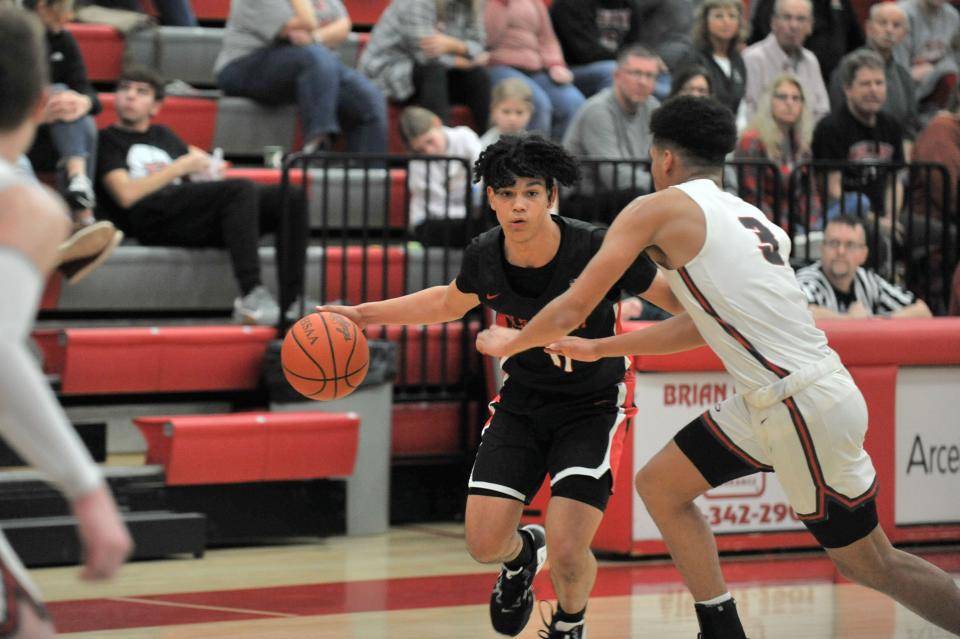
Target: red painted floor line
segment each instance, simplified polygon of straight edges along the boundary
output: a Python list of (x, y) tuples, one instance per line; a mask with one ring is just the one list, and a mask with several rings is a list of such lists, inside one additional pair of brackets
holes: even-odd
[[(50, 602), (48, 607), (60, 633), (268, 618), (276, 614), (304, 616), (486, 604), (496, 572), (492, 570), (483, 573), (310, 584), (273, 587), (139, 596), (126, 599), (96, 599)], [(830, 561), (823, 556), (768, 559), (742, 559), (724, 562), (724, 572), (729, 583), (740, 585), (809, 582), (833, 583), (842, 581)], [(631, 563), (601, 567), (592, 596), (600, 597), (674, 591), (684, 589), (679, 574), (670, 564)], [(960, 553), (924, 554), (924, 557), (951, 572), (960, 572)], [(555, 597), (547, 573), (538, 577), (536, 587), (538, 597), (548, 599)], [(148, 602), (152, 602), (174, 605), (153, 605)], [(204, 609), (202, 605), (221, 609)]]

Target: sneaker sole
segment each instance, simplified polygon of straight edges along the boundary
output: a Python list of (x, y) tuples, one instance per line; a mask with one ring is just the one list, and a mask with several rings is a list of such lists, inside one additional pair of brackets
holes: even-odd
[(88, 226), (83, 227), (68, 238), (58, 247), (58, 256), (61, 264), (95, 256), (110, 244), (117, 231), (112, 223), (105, 221), (100, 221)]
[(122, 241), (124, 237), (124, 233), (116, 228), (104, 247), (95, 255), (68, 261), (61, 264), (59, 269), (68, 284), (75, 284), (82, 280), (104, 263)]

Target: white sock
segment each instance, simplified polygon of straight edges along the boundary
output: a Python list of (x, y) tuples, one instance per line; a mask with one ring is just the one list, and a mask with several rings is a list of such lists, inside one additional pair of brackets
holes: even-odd
[(732, 595), (728, 592), (727, 592), (719, 596), (705, 601), (700, 601), (696, 602), (697, 605), (706, 606), (715, 606), (726, 602), (727, 601), (732, 600)]

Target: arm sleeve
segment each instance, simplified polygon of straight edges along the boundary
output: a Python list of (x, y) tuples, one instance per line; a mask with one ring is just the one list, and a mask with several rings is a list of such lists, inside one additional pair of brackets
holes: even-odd
[(0, 433), (22, 458), (48, 475), (59, 489), (71, 500), (98, 488), (102, 482), (100, 473), (69, 423), (52, 392), (23, 343), (33, 314), (26, 319), (11, 312), (11, 307), (35, 309), (41, 284), (39, 275), (33, 265), (23, 256), (12, 250), (0, 250), (0, 294), (7, 303), (0, 316), (0, 357), (4, 363), (0, 370)]
[(465, 250), (461, 263), (460, 270), (455, 281), (457, 288), (464, 293), (469, 293), (480, 294), (479, 277), (480, 249), (479, 238), (474, 238)]
[(125, 151), (114, 137), (110, 128), (100, 130), (98, 138), (97, 161), (96, 171), (98, 179), (114, 170), (119, 169), (130, 170), (126, 162)]
[(564, 53), (569, 63), (575, 65), (586, 64), (610, 58), (610, 53), (599, 44), (600, 36), (595, 17), (587, 4), (578, 0), (567, 0), (562, 2), (554, 2), (550, 11), (553, 26)]

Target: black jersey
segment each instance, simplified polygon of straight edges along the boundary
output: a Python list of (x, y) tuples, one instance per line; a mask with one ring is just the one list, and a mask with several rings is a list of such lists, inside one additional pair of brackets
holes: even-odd
[[(601, 247), (606, 230), (578, 220), (554, 216), (562, 232), (558, 252), (548, 265), (535, 269), (518, 269), (507, 264), (504, 255), (502, 230), (498, 226), (473, 239), (465, 251), (456, 285), (463, 293), (475, 293), (485, 305), (497, 312), (499, 324), (513, 328), (521, 328), (548, 303), (566, 291)], [(517, 384), (531, 389), (564, 394), (590, 393), (617, 384), (623, 380), (628, 362), (624, 357), (604, 358), (594, 362), (569, 361), (561, 357), (548, 355), (538, 347), (510, 356), (502, 365), (509, 379), (504, 385)], [(583, 323), (572, 335), (587, 338), (601, 338), (616, 334), (618, 327), (617, 307), (622, 291), (641, 293), (649, 287), (656, 274), (656, 267), (645, 254), (641, 254)], [(523, 271), (523, 282), (507, 274), (512, 271)], [(542, 278), (542, 286), (536, 286), (537, 277)], [(537, 289), (539, 294), (531, 295)]]

